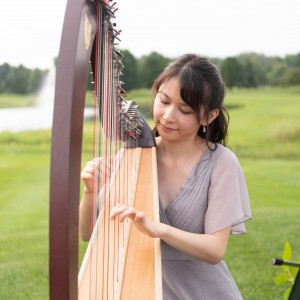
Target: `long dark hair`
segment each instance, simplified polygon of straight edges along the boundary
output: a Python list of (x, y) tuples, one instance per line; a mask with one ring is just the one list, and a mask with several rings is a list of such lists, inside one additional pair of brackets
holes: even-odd
[[(152, 95), (154, 99), (161, 85), (166, 81), (172, 78), (178, 78), (180, 83), (180, 96), (196, 113), (198, 120), (200, 120), (200, 110), (204, 109), (204, 116), (208, 122), (209, 112), (215, 109), (219, 109), (219, 114), (207, 127), (206, 132), (203, 132), (203, 125), (200, 126), (198, 133), (199, 136), (206, 139), (206, 143), (211, 142), (226, 145), (227, 133), (229, 118), (228, 112), (226, 110), (223, 105), (225, 93), (225, 85), (217, 68), (204, 57), (193, 54), (185, 54), (173, 62), (168, 65), (155, 81), (152, 87)], [(155, 136), (159, 136), (155, 127), (154, 132)]]

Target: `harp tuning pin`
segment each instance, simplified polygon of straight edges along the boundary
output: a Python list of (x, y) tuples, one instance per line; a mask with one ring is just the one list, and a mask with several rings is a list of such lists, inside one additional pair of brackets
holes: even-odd
[(119, 39), (116, 35), (112, 36), (119, 41), (121, 41), (120, 38)]
[(121, 86), (120, 88), (120, 92), (123, 94), (127, 95), (127, 93)]
[(123, 31), (121, 30), (119, 30), (113, 29), (113, 30), (115, 34), (115, 36), (121, 35), (119, 34)]
[[(110, 5), (111, 10), (112, 9), (113, 9), (117, 2), (116, 1), (114, 2)], [(113, 0), (110, 0), (111, 3)]]
[(114, 53), (118, 56), (119, 56), (120, 59), (124, 58), (123, 57), (123, 56), (118, 50), (114, 50)]

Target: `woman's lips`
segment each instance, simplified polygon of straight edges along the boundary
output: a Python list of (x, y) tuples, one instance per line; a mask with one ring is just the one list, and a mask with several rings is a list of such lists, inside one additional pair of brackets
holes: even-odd
[(168, 131), (174, 131), (175, 129), (174, 128), (170, 128), (166, 126), (161, 123), (160, 124), (163, 130)]

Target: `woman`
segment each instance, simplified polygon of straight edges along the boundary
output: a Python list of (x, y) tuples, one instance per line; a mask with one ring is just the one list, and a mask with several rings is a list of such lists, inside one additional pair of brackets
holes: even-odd
[[(110, 217), (115, 220), (118, 215), (121, 223), (126, 218), (130, 218), (135, 226), (143, 233), (151, 237), (161, 239), (162, 255), (163, 300), (223, 299), (242, 299), (235, 283), (222, 259), (224, 258), (230, 233), (235, 234), (245, 233), (244, 222), (251, 218), (247, 188), (241, 167), (236, 157), (225, 145), (228, 124), (223, 103), (225, 91), (224, 85), (218, 70), (204, 58), (190, 53), (178, 58), (165, 69), (156, 80), (152, 89), (155, 96), (153, 110), (157, 151), (158, 184), (160, 213), (160, 222), (155, 222), (147, 217), (143, 212), (120, 204), (113, 209)], [(81, 174), (87, 189), (91, 178), (91, 170), (88, 166)], [(85, 207), (82, 203), (81, 217)]]

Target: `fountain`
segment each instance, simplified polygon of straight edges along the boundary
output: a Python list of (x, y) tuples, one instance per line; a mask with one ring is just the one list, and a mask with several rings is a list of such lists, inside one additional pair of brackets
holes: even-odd
[[(48, 73), (45, 79), (41, 89), (37, 95), (37, 103), (35, 107), (9, 108), (4, 108), (0, 109), (0, 132), (6, 131), (15, 132), (30, 130), (48, 129), (52, 127), (53, 110), (54, 102), (55, 80), (55, 68), (53, 67)], [(88, 110), (86, 107), (84, 114), (86, 120), (93, 117), (93, 109), (89, 108)]]
[(48, 73), (45, 79), (41, 89), (37, 95), (37, 105), (34, 107), (10, 108), (6, 108), (0, 109), (0, 131), (6, 131), (15, 132), (29, 130), (46, 129), (51, 128), (52, 124), (53, 106), (54, 98), (55, 76), (55, 71), (54, 66)]

